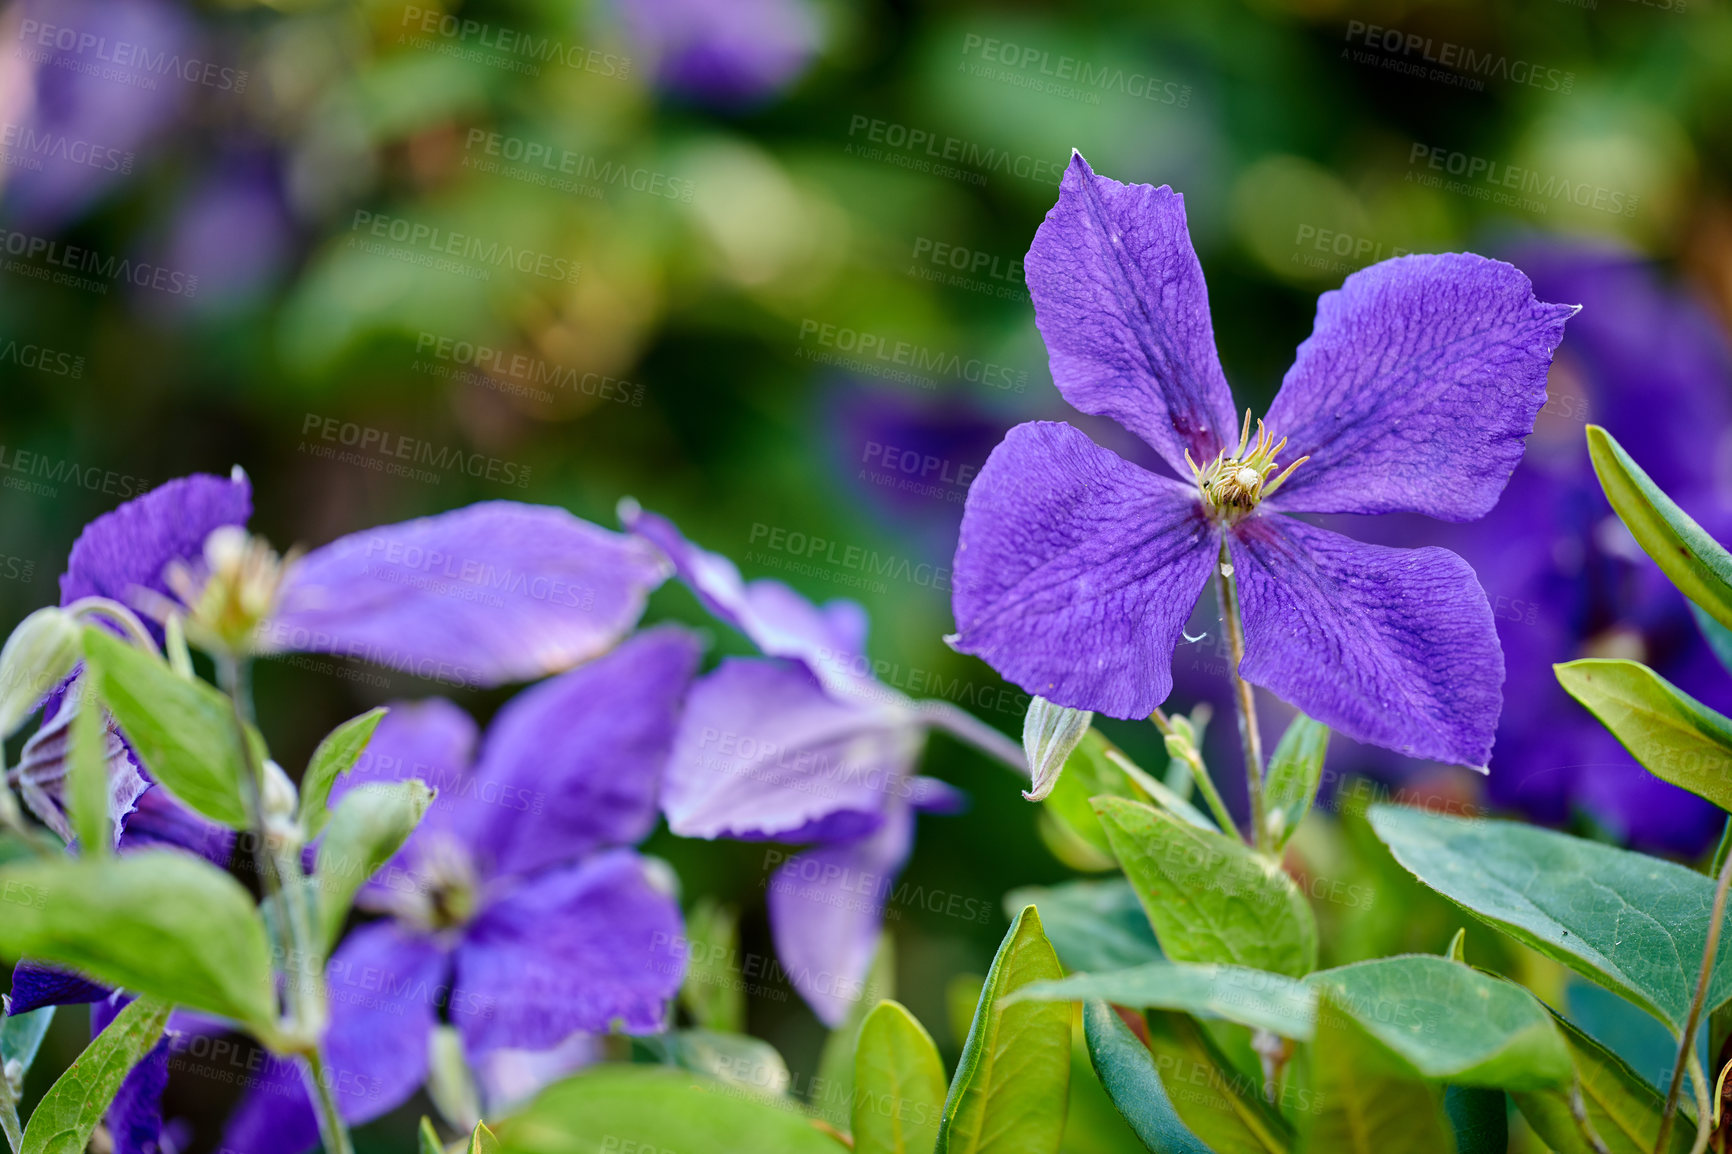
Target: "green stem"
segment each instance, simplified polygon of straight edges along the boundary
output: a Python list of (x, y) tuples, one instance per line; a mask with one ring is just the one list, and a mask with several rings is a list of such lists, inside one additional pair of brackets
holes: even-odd
[(1732, 852), (1732, 815), (1729, 815), (1716, 849), (1708, 872), (1709, 876), (1717, 876)]
[[(1180, 759), (1187, 768), (1221, 830), (1230, 834), (1235, 831), (1236, 825), (1207, 768), (1195, 746), (1187, 742), (1186, 754)], [(1151, 714), (1150, 719), (1164, 736), (1174, 736), (1176, 731), (1163, 711), (1158, 708)]]
[(321, 1054), (316, 1048), (312, 1053), (305, 1055), (303, 1072), (313, 1099), (317, 1105), (319, 1129), (326, 1154), (355, 1154), (346, 1124), (342, 1118), (334, 1096), (329, 1088)]
[[(1732, 857), (1729, 857), (1719, 871), (1702, 960), (1693, 998), (1681, 1035), (1679, 1051), (1670, 1080), (1655, 1148), (1655, 1154), (1662, 1154), (1667, 1148), (1674, 1122), (1685, 1073), (1693, 1064), (1698, 1070), (1700, 1065), (1695, 1052), (1696, 1035), (1717, 956), (1729, 889), (1732, 885)], [(1703, 1117), (1698, 1120), (1699, 1142), (1703, 1148), (1707, 1144), (1699, 1136), (1710, 1124), (1710, 1119)], [(1705, 1099), (1705, 1094), (1698, 1092), (1699, 1100)]]
[(1229, 552), (1224, 538), (1218, 556), (1219, 593), (1223, 625), (1229, 644), (1230, 672), (1238, 706), (1239, 726), (1244, 755), (1252, 831), (1249, 840), (1258, 850), (1269, 852), (1271, 848), (1265, 813), (1263, 770), (1264, 766), (1253, 689), (1239, 674), (1244, 655), (1244, 636), (1238, 596)]

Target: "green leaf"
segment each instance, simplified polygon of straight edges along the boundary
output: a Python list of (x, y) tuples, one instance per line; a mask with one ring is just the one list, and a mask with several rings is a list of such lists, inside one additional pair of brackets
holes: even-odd
[(1559, 682), (1576, 700), (1589, 709), (1645, 769), (1661, 779), (1703, 797), (1724, 810), (1732, 810), (1732, 721), (1676, 688), (1645, 665), (1625, 660), (1585, 659), (1553, 666)]
[(1107, 971), (1122, 969), (1161, 958), (1160, 950), (1133, 887), (1120, 877), (1109, 881), (1078, 881), (1050, 887), (1024, 887), (1008, 892), (1004, 899), (1008, 917), (1013, 917), (1030, 903), (1038, 907), (1044, 930), (1065, 966), (1070, 970)]
[(746, 1017), (745, 986), (737, 965), (739, 935), (737, 911), (704, 896), (687, 913), (684, 948), (688, 961), (680, 993), (681, 1000), (698, 1026), (715, 1031), (744, 1033)]
[(56, 1081), (36, 1107), (25, 1130), (21, 1154), (83, 1154), (90, 1139), (129, 1071), (154, 1047), (163, 1032), (172, 1009), (168, 1002), (141, 996), (123, 1009)]
[(1716, 621), (1699, 606), (1690, 601), (1689, 607), (1698, 627), (1721, 666), (1732, 673), (1732, 630)]
[(1148, 800), (1134, 785), (1128, 775), (1107, 756), (1115, 747), (1103, 734), (1091, 728), (1068, 758), (1054, 788), (1043, 804), (1045, 813), (1099, 854), (1104, 862), (1103, 868), (1113, 868), (1111, 847), (1095, 813), (1092, 799), (1103, 794), (1142, 800)]
[(417, 1135), (418, 1154), (445, 1154), (443, 1146), (431, 1121), (427, 1116), (423, 1115), (420, 1120)]
[(341, 776), (349, 772), (365, 750), (375, 730), (387, 711), (385, 707), (377, 707), (341, 724), (326, 735), (314, 752), (300, 784), (299, 820), (309, 841), (316, 836), (329, 818), (328, 799), (332, 787)]
[(1330, 734), (1326, 726), (1300, 713), (1291, 722), (1273, 753), (1266, 779), (1266, 813), (1280, 816), (1275, 838), (1277, 850), (1286, 843), (1312, 805), (1318, 789)]
[[(1557, 1020), (1571, 1052), (1589, 1122), (1612, 1154), (1652, 1154), (1663, 1108), (1662, 1095), (1615, 1054), (1559, 1016)], [(1555, 1089), (1511, 1094), (1514, 1101), (1535, 1132), (1558, 1154), (1592, 1154), (1571, 1114), (1567, 1090)], [(1680, 1116), (1667, 1146), (1668, 1154), (1688, 1154), (1696, 1125), (1686, 1105), (1680, 1109)]]
[(110, 855), (114, 849), (110, 813), (110, 790), (107, 752), (108, 736), (101, 712), (94, 701), (79, 702), (71, 725), (68, 788), (71, 824), (80, 848), (80, 854), (94, 859)]
[[(1293, 1148), (1291, 1127), (1264, 1098), (1260, 1085), (1238, 1072), (1209, 1035), (1190, 1016), (1174, 1011), (1148, 1012), (1149, 1048), (1167, 1096), (1186, 1129), (1216, 1154), (1285, 1154)], [(1302, 1111), (1310, 1108), (1313, 1100), (1309, 1091), (1294, 1089), (1290, 1094), (1291, 1104)]]
[(500, 1144), (494, 1133), (482, 1122), (477, 1122), (469, 1138), (466, 1149), (466, 1154), (500, 1154)]
[(1314, 1025), (1317, 994), (1312, 987), (1283, 975), (1228, 965), (1186, 964), (1158, 961), (1130, 969), (1098, 974), (1075, 974), (1060, 980), (1033, 982), (1006, 998), (1007, 1002), (1097, 1000), (1132, 1008), (1178, 1010), (1197, 1016), (1222, 1019), (1296, 1039), (1310, 1039)]
[(1383, 1046), (1325, 991), (1320, 1001), (1316, 1039), (1312, 1047), (1316, 1111), (1311, 1120), (1304, 1149), (1321, 1154), (1454, 1154), (1453, 1139), (1442, 1114), (1439, 1091), (1423, 1082), (1409, 1064)]
[(0, 1017), (0, 1070), (16, 1063), (22, 1073), (27, 1073), (34, 1061), (43, 1040), (54, 1018), (56, 1006), (48, 1005), (21, 1015)]
[(712, 1154), (841, 1154), (844, 1148), (800, 1113), (696, 1074), (664, 1066), (606, 1064), (546, 1088), (528, 1107), (502, 1124), (498, 1132), (503, 1154), (572, 1154), (616, 1148), (627, 1138), (653, 1151), (666, 1150)]
[(855, 1154), (932, 1154), (946, 1095), (945, 1071), (935, 1044), (923, 1026), (899, 1002), (883, 1001), (868, 1015), (860, 1029), (855, 1061), (852, 1124)]
[(1610, 434), (1597, 425), (1586, 428), (1591, 461), (1610, 504), (1643, 549), (1652, 557), (1673, 585), (1725, 627), (1732, 628), (1732, 557), (1648, 477)]
[(1110, 797), (1097, 799), (1097, 812), (1120, 861), (1141, 902), (1166, 957), (1181, 962), (1226, 963), (1298, 977), (1316, 967), (1317, 933), (1314, 915), (1298, 887), (1275, 859), (1254, 852), (1234, 837), (1193, 827), (1168, 814), (1139, 803)]
[(186, 853), (152, 850), (106, 859), (37, 859), (0, 868), (0, 955), (58, 963), (110, 985), (243, 1022), (263, 1040), (274, 1037), (276, 1004), (265, 926), (248, 892), (229, 875)]
[(1454, 1138), (1457, 1154), (1507, 1154), (1509, 1147), (1508, 1102), (1505, 1093), (1498, 1090), (1452, 1085), (1447, 1085), (1444, 1094), (1445, 1114)]
[(394, 855), (412, 833), (433, 801), (434, 792), (417, 778), (403, 781), (362, 785), (347, 792), (330, 819), (319, 848), (313, 881), (325, 949), (336, 942), (357, 890)]
[(659, 1048), (669, 1062), (680, 1067), (770, 1098), (779, 1098), (787, 1093), (792, 1078), (782, 1056), (772, 1044), (749, 1035), (721, 1033), (705, 1030), (678, 1030), (643, 1040), (654, 1048)]
[(150, 774), (178, 799), (209, 819), (236, 829), (247, 829), (248, 817), (241, 790), (243, 765), (229, 700), (206, 683), (179, 677), (161, 660), (134, 648), (100, 627), (88, 626), (83, 633), (86, 662), (94, 673), (99, 694)]
[(842, 1024), (828, 1034), (821, 1050), (812, 1104), (818, 1115), (837, 1127), (849, 1125), (856, 1047), (859, 1031), (866, 1017), (879, 1002), (894, 997), (895, 962), (893, 940), (887, 931), (880, 934), (872, 965), (859, 995)]
[(1085, 1039), (1095, 1074), (1122, 1116), (1148, 1150), (1166, 1154), (1210, 1154), (1209, 1150), (1188, 1130), (1173, 1107), (1155, 1069), (1152, 1055), (1125, 1021), (1104, 1001), (1090, 1001), (1084, 1005), (1083, 1015)]
[(1068, 1095), (1072, 1011), (1068, 1005), (1034, 1002), (1004, 1004), (1006, 995), (1032, 982), (1062, 976), (1058, 959), (1042, 931), (1039, 913), (1031, 905), (1020, 912), (1007, 933), (990, 968), (944, 1107), (936, 1154), (1055, 1154), (1062, 1140)]
[[(1688, 1012), (1712, 904), (1714, 880), (1663, 860), (1512, 822), (1447, 817), (1382, 804), (1370, 810), (1370, 823), (1401, 865), (1427, 885), (1485, 921), (1653, 1013), (1678, 1033)], [(1707, 1002), (1710, 1011), (1732, 997), (1732, 937), (1723, 935)]]
[(1570, 1056), (1550, 1013), (1530, 993), (1515, 984), (1434, 955), (1411, 955), (1367, 961), (1314, 974), (1307, 980), (1367, 1032), (1426, 1078), (1494, 1088), (1529, 1089), (1566, 1084), (1571, 1076)]

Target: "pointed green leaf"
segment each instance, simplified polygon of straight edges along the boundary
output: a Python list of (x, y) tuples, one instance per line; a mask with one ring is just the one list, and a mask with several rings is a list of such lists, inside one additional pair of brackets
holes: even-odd
[(1266, 780), (1266, 813), (1279, 816), (1276, 838), (1276, 849), (1286, 843), (1312, 805), (1318, 789), (1330, 734), (1326, 726), (1300, 713), (1289, 725), (1272, 756)]
[(642, 1148), (708, 1154), (842, 1154), (844, 1148), (801, 1113), (688, 1071), (657, 1065), (603, 1064), (546, 1088), (531, 1104), (500, 1125), (499, 1138), (503, 1154), (574, 1154), (615, 1149), (628, 1139)]
[(1732, 720), (1705, 706), (1666, 681), (1647, 666), (1628, 660), (1585, 659), (1553, 666), (1560, 684), (1610, 731), (1642, 766), (1659, 778), (1694, 793), (1725, 810), (1732, 810)]
[(1442, 1113), (1440, 1091), (1422, 1081), (1410, 1065), (1379, 1043), (1360, 1023), (1356, 1016), (1344, 1012), (1327, 989), (1320, 999), (1316, 1040), (1312, 1048), (1316, 1112), (1312, 1115), (1304, 1150), (1318, 1154), (1454, 1154), (1453, 1139)]
[(111, 985), (240, 1021), (265, 1040), (274, 1036), (276, 1001), (265, 926), (250, 896), (236, 880), (197, 857), (173, 851), (145, 851), (107, 859), (36, 859), (0, 867), (0, 954), (61, 964)]
[(1068, 1004), (1029, 1002), (1005, 1005), (1005, 996), (1034, 981), (1057, 978), (1062, 974), (1058, 959), (1042, 930), (1038, 912), (1030, 905), (1017, 916), (1003, 940), (989, 972), (944, 1107), (936, 1154), (1056, 1154), (1063, 1136), (1068, 1096), (1072, 1012)]
[(1143, 906), (1165, 956), (1180, 962), (1227, 963), (1298, 977), (1316, 967), (1317, 932), (1314, 914), (1297, 886), (1275, 859), (1256, 853), (1232, 836), (1191, 827), (1173, 816), (1139, 803), (1109, 797), (1097, 799), (1097, 812), (1115, 852)]
[(84, 632), (84, 653), (102, 699), (149, 773), (178, 799), (212, 820), (235, 829), (247, 829), (248, 819), (241, 791), (243, 765), (229, 700), (208, 684), (176, 675), (161, 659), (136, 649), (102, 628), (88, 625)]
[(446, 1154), (431, 1121), (427, 1116), (423, 1115), (420, 1120), (417, 1135), (418, 1154)]
[(375, 730), (387, 711), (385, 707), (377, 707), (341, 724), (326, 735), (314, 752), (300, 783), (299, 819), (309, 840), (318, 835), (329, 817), (327, 802), (332, 787), (339, 778), (350, 771), (365, 750)]
[(1278, 974), (1229, 965), (1187, 964), (1158, 961), (1130, 969), (1096, 974), (1075, 974), (1059, 980), (1035, 982), (1008, 996), (1005, 1002), (1086, 1000), (1095, 999), (1130, 1008), (1180, 1010), (1195, 1016), (1222, 1019), (1296, 1039), (1310, 1039), (1315, 1019), (1316, 991), (1305, 983)]
[[(1168, 1098), (1187, 1130), (1217, 1154), (1285, 1154), (1293, 1148), (1292, 1128), (1265, 1099), (1260, 1084), (1240, 1073), (1196, 1021), (1177, 1011), (1148, 1012), (1149, 1048)], [(1309, 1091), (1295, 1089), (1288, 1104), (1303, 1112), (1313, 1105)]]
[(398, 851), (422, 819), (435, 796), (433, 791), (417, 778), (403, 781), (362, 785), (345, 794), (326, 827), (318, 852), (313, 882), (318, 898), (319, 917), (326, 950), (335, 942), (358, 889)]
[(888, 932), (881, 932), (873, 962), (859, 995), (842, 1024), (828, 1034), (820, 1053), (818, 1075), (814, 1083), (813, 1108), (818, 1115), (839, 1128), (849, 1125), (855, 1052), (859, 1030), (866, 1017), (880, 1001), (892, 998), (895, 993), (895, 961), (893, 940)]
[(500, 1144), (493, 1132), (482, 1122), (477, 1122), (469, 1138), (466, 1149), (467, 1154), (500, 1154)]
[(1120, 877), (1109, 881), (1067, 883), (1050, 887), (1024, 887), (1008, 892), (1004, 899), (1008, 917), (1030, 904), (1037, 906), (1045, 932), (1067, 969), (1095, 972), (1123, 969), (1161, 958), (1160, 950), (1133, 887)]
[(1308, 981), (1370, 1034), (1426, 1078), (1502, 1089), (1528, 1089), (1565, 1084), (1571, 1076), (1570, 1056), (1549, 1012), (1532, 994), (1512, 983), (1435, 955), (1409, 955), (1363, 962), (1313, 974)]
[(156, 998), (140, 997), (123, 1009), (56, 1081), (33, 1112), (25, 1130), (21, 1154), (82, 1154), (129, 1071), (155, 1046), (166, 1025), (172, 1006)]
[[(1574, 1062), (1589, 1123), (1612, 1154), (1652, 1154), (1663, 1108), (1663, 1096), (1620, 1058), (1562, 1018), (1557, 1018)], [(1593, 1154), (1571, 1113), (1567, 1088), (1511, 1094), (1514, 1101), (1535, 1132), (1558, 1154)], [(1688, 1115), (1688, 1095), (1668, 1144), (1668, 1154), (1688, 1154), (1695, 1128), (1693, 1115)]]
[(68, 789), (71, 824), (80, 846), (80, 855), (97, 858), (112, 854), (113, 838), (110, 813), (110, 794), (107, 750), (108, 736), (101, 712), (94, 700), (81, 702), (72, 722), (70, 762), (68, 773)]
[(1091, 728), (1068, 758), (1053, 790), (1043, 803), (1045, 812), (1105, 859), (1105, 868), (1112, 868), (1111, 848), (1094, 810), (1092, 799), (1103, 794), (1142, 800), (1148, 800), (1133, 784), (1126, 773), (1107, 756), (1117, 748), (1097, 730)]
[(1153, 1056), (1125, 1021), (1104, 1001), (1089, 1001), (1083, 1006), (1084, 1031), (1091, 1063), (1099, 1081), (1123, 1118), (1147, 1149), (1162, 1154), (1210, 1154), (1209, 1150), (1188, 1130), (1173, 1107), (1155, 1069)]
[(1447, 1084), (1444, 1094), (1445, 1114), (1453, 1135), (1457, 1154), (1507, 1154), (1509, 1148), (1508, 1099), (1504, 1091)]
[(0, 1069), (16, 1063), (21, 1073), (27, 1073), (34, 1061), (43, 1040), (54, 1018), (56, 1007), (50, 1004), (24, 1014), (0, 1018)]
[(1723, 625), (1732, 628), (1732, 557), (1648, 477), (1610, 434), (1597, 425), (1586, 428), (1591, 461), (1610, 504), (1643, 549), (1652, 557), (1674, 586)]
[(748, 1035), (688, 1029), (674, 1031), (643, 1040), (660, 1051), (669, 1063), (752, 1093), (775, 1099), (785, 1095), (791, 1083), (791, 1075), (781, 1054), (772, 1044)]
[(934, 1147), (946, 1095), (945, 1071), (935, 1044), (923, 1026), (899, 1002), (883, 1001), (866, 1017), (859, 1034), (855, 1063), (852, 1121), (855, 1154), (930, 1154)]
[(704, 896), (687, 913), (684, 949), (688, 962), (680, 993), (681, 1000), (699, 1027), (720, 1032), (744, 1033), (746, 1011), (745, 984), (738, 969), (738, 913)]
[[(1650, 1011), (1677, 1032), (1686, 1017), (1704, 947), (1714, 888), (1713, 879), (1666, 861), (1518, 823), (1447, 817), (1381, 804), (1369, 810), (1370, 822), (1399, 863), (1424, 883), (1492, 925)], [(1711, 1011), (1732, 996), (1732, 935), (1723, 935), (1707, 1003)]]

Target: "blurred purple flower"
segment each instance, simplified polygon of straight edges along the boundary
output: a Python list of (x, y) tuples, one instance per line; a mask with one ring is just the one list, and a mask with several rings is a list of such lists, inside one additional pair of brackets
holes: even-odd
[(1732, 713), (1732, 677), (1716, 662), (1680, 596), (1645, 556), (1608, 507), (1588, 460), (1583, 429), (1589, 421), (1607, 426), (1658, 484), (1720, 540), (1732, 539), (1732, 349), (1707, 312), (1684, 294), (1664, 286), (1651, 266), (1629, 253), (1562, 245), (1535, 245), (1516, 254), (1542, 293), (1585, 305), (1562, 346), (1527, 454), (1499, 505), (1481, 524), (1457, 531), (1450, 541), (1476, 566), (1491, 598), (1508, 669), (1508, 705), (1498, 730), (1489, 797), (1552, 824), (1565, 824), (1578, 809), (1625, 842), (1653, 851), (1693, 854), (1708, 846), (1724, 822), (1719, 809), (1646, 773), (1593, 717), (1563, 692), (1550, 665), (1590, 655), (1639, 659), (1713, 708)]
[[(658, 789), (681, 702), (700, 653), (695, 637), (666, 625), (636, 636), (606, 656), (524, 691), (500, 709), (475, 756), (477, 731), (469, 716), (442, 698), (395, 706), (381, 723), (360, 763), (333, 791), (334, 798), (373, 782), (420, 778), (438, 790), (437, 800), (402, 850), (366, 885), (359, 905), (391, 916), (354, 930), (334, 953), (327, 974), (331, 1019), (323, 1045), (343, 1115), (354, 1124), (376, 1118), (408, 1098), (427, 1077), (430, 1036), (442, 1012), (459, 1033), (470, 1061), (484, 1064), (498, 1051), (551, 1050), (579, 1032), (662, 1030), (683, 975), (679, 908), (646, 861), (627, 848), (648, 835), (656, 822)], [(317, 1121), (296, 1067), (275, 1058), (230, 1123), (223, 1145), (242, 1154), (297, 1154), (318, 1142)]]
[(657, 87), (700, 102), (723, 107), (740, 107), (760, 104), (791, 86), (803, 75), (822, 44), (818, 13), (807, 0), (613, 0), (633, 49), (648, 58)]
[(948, 702), (916, 702), (873, 678), (864, 650), (867, 620), (859, 605), (842, 600), (818, 608), (778, 581), (743, 582), (731, 561), (693, 546), (669, 521), (626, 502), (621, 520), (668, 553), (678, 574), (715, 616), (741, 630), (773, 659), (730, 658), (694, 684), (682, 716), (664, 784), (662, 807), (673, 833), (687, 837), (815, 843), (815, 847), (783, 861), (769, 885), (768, 907), (777, 953), (795, 988), (827, 1025), (837, 1026), (860, 996), (873, 957), (887, 900), (911, 851), (916, 812), (955, 812), (964, 798), (946, 783), (914, 774), (929, 729), (942, 728), (1025, 773), (1020, 747)]
[(81, 215), (89, 206), (144, 165), (139, 153), (148, 150), (173, 122), (193, 88), (174, 73), (159, 74), (137, 66), (133, 53), (166, 60), (196, 58), (199, 54), (198, 30), (178, 6), (156, 0), (26, 0), (14, 13), (18, 28), (4, 67), (24, 72), (10, 85), (16, 101), (3, 115), (6, 216), (24, 227), (54, 230)]
[(178, 205), (161, 265), (197, 278), (197, 294), (181, 296), (154, 294), (151, 299), (185, 304), (204, 312), (228, 312), (254, 303), (273, 286), (292, 256), (292, 224), (274, 162), (267, 154), (239, 153), (222, 156)]
[(1098, 177), (1076, 154), (1026, 260), (1028, 281), (1058, 390), (1079, 410), (1112, 418), (1147, 442), (1186, 483), (1134, 466), (1066, 423), (1032, 422), (1011, 429), (969, 492), (955, 564), (956, 649), (981, 656), (1022, 689), (1062, 705), (1127, 719), (1145, 717), (1171, 693), (1173, 649), (1224, 549), (1238, 584), (1247, 643), (1240, 674), (1345, 735), (1414, 755), (1482, 767), (1490, 757), (1503, 671), (1490, 607), (1468, 564), (1443, 549), (1396, 550), (1367, 544), (1280, 514), (1420, 512), (1441, 520), (1475, 520), (1495, 504), (1543, 402), (1546, 369), (1573, 306), (1540, 303), (1515, 267), (1468, 254), (1402, 257), (1356, 273), (1319, 301), (1317, 321), (1269, 410), (1268, 423), (1283, 439), (1241, 428), (1217, 357), (1203, 278), (1177, 193)]

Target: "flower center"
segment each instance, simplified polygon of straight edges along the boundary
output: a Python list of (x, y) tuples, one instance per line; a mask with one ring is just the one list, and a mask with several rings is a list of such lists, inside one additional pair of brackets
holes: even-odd
[(364, 891), (356, 904), (373, 912), (384, 913), (420, 931), (434, 933), (463, 927), (478, 913), (482, 898), (480, 877), (471, 854), (463, 844), (449, 835), (436, 833), (417, 849), (412, 872), (388, 869), (377, 876), (384, 889)]
[(1231, 453), (1224, 451), (1212, 462), (1201, 468), (1186, 455), (1204, 503), (1218, 520), (1226, 524), (1235, 523), (1253, 510), (1261, 500), (1272, 494), (1308, 456), (1295, 460), (1271, 480), (1270, 476), (1280, 468), (1277, 458), (1286, 445), (1286, 437), (1277, 441), (1260, 420), (1256, 421), (1256, 437), (1252, 440), (1252, 413), (1247, 410), (1239, 444)]

